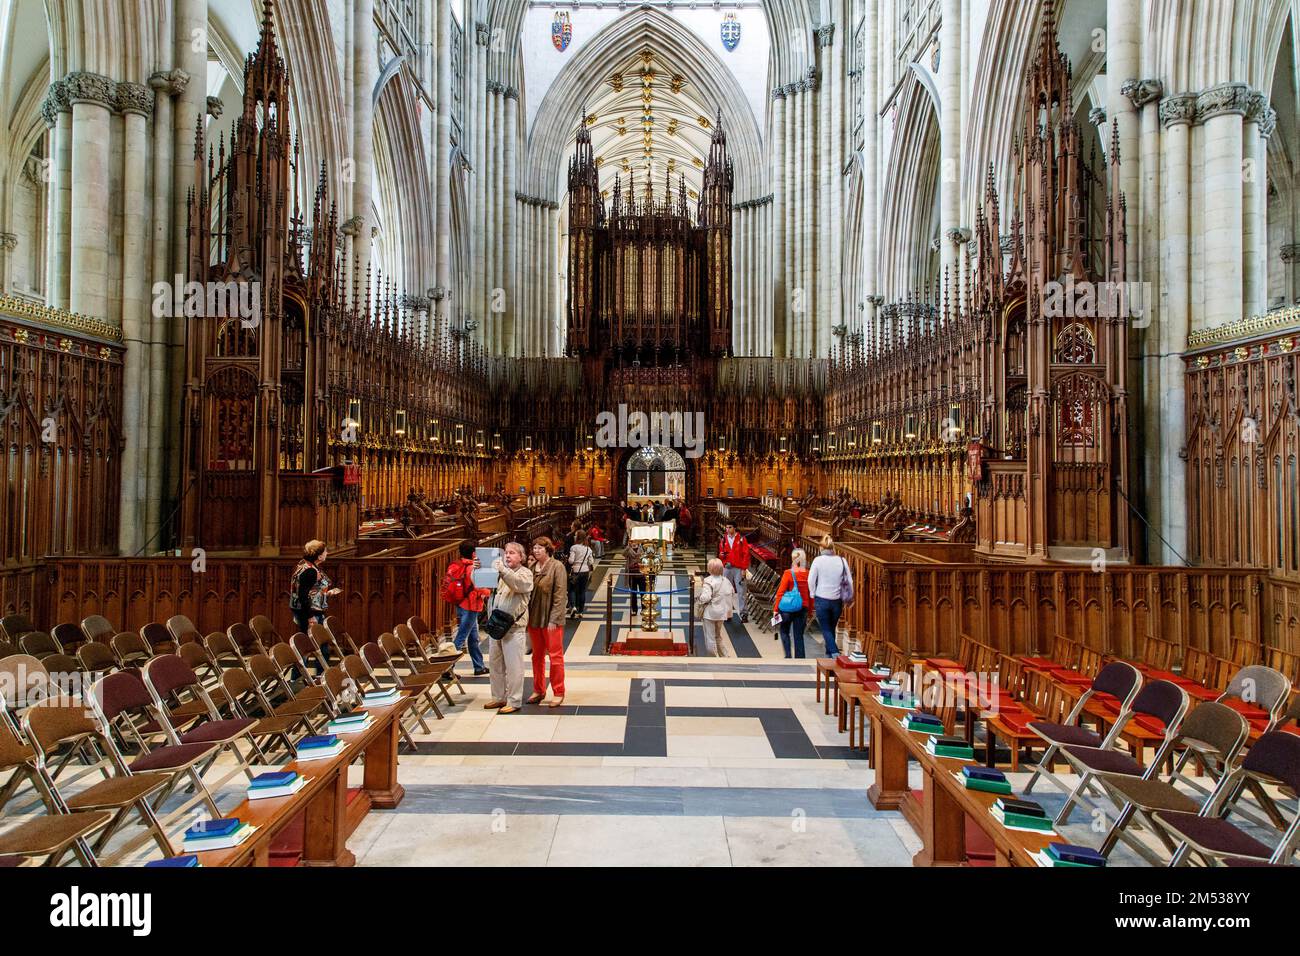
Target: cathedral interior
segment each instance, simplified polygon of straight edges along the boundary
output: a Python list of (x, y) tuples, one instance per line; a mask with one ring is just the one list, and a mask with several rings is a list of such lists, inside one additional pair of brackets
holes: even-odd
[[(199, 850), (200, 865), (1062, 865), (1039, 834), (992, 828), (955, 761), (993, 768), (1055, 821), (1057, 837), (1118, 867), (1296, 862), (1300, 670), (1300, 4), (1295, 0), (293, 0), (0, 0), (0, 744), (36, 748), (30, 782), (0, 768), (0, 861), (134, 865), (184, 856), (193, 810), (258, 822), (245, 848)], [(73, 799), (86, 753), (42, 732), (42, 708), (78, 699), (114, 768), (230, 732), (185, 790), (174, 779), (140, 817), (96, 831)], [(357, 746), (329, 763), (344, 809), (304, 784), (301, 798), (244, 799), (244, 740), (260, 766), (296, 768), (302, 742), (391, 686), (407, 702), (372, 714), (394, 756)], [(508, 589), (514, 544), (536, 583), (517, 651), (483, 630)], [(898, 677), (956, 754), (926, 752), (888, 702)], [(470, 559), (492, 574), (486, 609), (446, 585)], [(23, 842), (50, 819), (86, 825), (56, 847)], [(513, 821), (510, 840), (463, 837), (499, 812)], [(990, 699), (926, 699), (963, 681), (996, 688)], [(556, 572), (564, 623), (535, 609)], [(1241, 730), (1234, 746), (1194, 736), (1215, 721)], [(151, 718), (117, 711), (128, 680)], [(43, 703), (27, 692), (32, 674), (63, 688)], [(725, 580), (736, 613), (710, 617)], [(1168, 787), (1167, 805), (1123, 780)], [(299, 603), (304, 563), (318, 589)], [(791, 805), (808, 819), (792, 838)]]

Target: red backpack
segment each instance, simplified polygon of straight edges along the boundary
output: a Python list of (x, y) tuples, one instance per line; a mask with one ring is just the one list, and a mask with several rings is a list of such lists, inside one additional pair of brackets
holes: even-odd
[(449, 566), (443, 580), (440, 592), (440, 596), (443, 601), (454, 606), (458, 606), (465, 600), (469, 590), (467, 579), (465, 562), (458, 560)]

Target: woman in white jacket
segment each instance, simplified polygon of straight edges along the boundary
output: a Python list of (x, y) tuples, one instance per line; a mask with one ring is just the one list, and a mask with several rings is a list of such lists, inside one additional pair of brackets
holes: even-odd
[(697, 600), (702, 620), (706, 655), (719, 657), (736, 656), (734, 648), (726, 631), (726, 623), (735, 612), (737, 595), (734, 586), (723, 574), (724, 567), (721, 559), (713, 558), (707, 564), (708, 575), (703, 581)]

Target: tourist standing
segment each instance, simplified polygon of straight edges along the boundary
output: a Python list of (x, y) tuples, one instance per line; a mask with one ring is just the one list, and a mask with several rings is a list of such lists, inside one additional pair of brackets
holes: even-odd
[(569, 616), (577, 618), (585, 612), (586, 592), (595, 562), (595, 555), (588, 543), (588, 534), (584, 531), (578, 530), (568, 554), (569, 576)]
[(525, 565), (524, 546), (517, 542), (508, 542), (505, 547), (503, 556), (492, 564), (500, 577), (493, 601), (494, 608), (510, 615), (515, 623), (500, 640), (491, 640), (489, 649), (491, 700), (484, 704), (484, 709), (495, 709), (501, 714), (515, 714), (521, 709), (525, 676), (523, 661), (527, 632), (526, 619), (534, 584), (533, 572)]
[(836, 629), (844, 608), (854, 599), (854, 586), (851, 572), (845, 559), (835, 554), (833, 541), (829, 534), (822, 538), (820, 555), (813, 561), (808, 574), (808, 588), (813, 598), (815, 613), (828, 656), (835, 657), (839, 652), (836, 640)]
[(299, 632), (307, 634), (311, 623), (323, 624), (328, 608), (328, 597), (340, 594), (342, 589), (332, 586), (332, 581), (321, 568), (328, 556), (326, 544), (319, 540), (310, 540), (304, 546), (303, 558), (296, 566), (292, 574), (290, 592), (290, 607)]
[(746, 611), (745, 575), (751, 563), (750, 546), (746, 538), (738, 533), (734, 523), (728, 522), (725, 526), (725, 533), (719, 544), (718, 556), (723, 562), (725, 576), (730, 581), (737, 596), (737, 614), (742, 620)]
[[(793, 549), (791, 556), (791, 567), (784, 572), (776, 592), (773, 610), (781, 616), (779, 630), (785, 657), (792, 658), (792, 638), (794, 658), (805, 658), (804, 636), (808, 610), (813, 604), (809, 589), (806, 553), (801, 549)], [(793, 608), (796, 599), (785, 597), (789, 593), (797, 594), (799, 607)], [(782, 608), (783, 598), (786, 607)]]
[(485, 588), (476, 588), (473, 583), (473, 573), (481, 566), (475, 553), (475, 545), (469, 541), (463, 541), (459, 548), (459, 558), (449, 566), (443, 586), (442, 598), (457, 607), (458, 625), (453, 641), (458, 651), (466, 649), (467, 645), (475, 676), (482, 676), (490, 673), (483, 660), (479, 636), (479, 616), (491, 591)]
[(630, 623), (635, 625), (635, 618), (640, 608), (642, 593), (646, 590), (645, 577), (641, 565), (641, 556), (639, 547), (635, 545), (629, 545), (626, 550), (623, 575), (626, 588), (629, 592), (630, 602)]
[(563, 564), (554, 558), (555, 546), (548, 537), (534, 539), (532, 546), (533, 593), (529, 603), (528, 624), (529, 641), (532, 649), (533, 687), (534, 693), (526, 702), (537, 705), (547, 696), (547, 660), (550, 664), (549, 685), (555, 696), (548, 705), (552, 707), (562, 706), (565, 697), (563, 643), (564, 622), (567, 608), (567, 575)]
[(708, 575), (702, 583), (697, 603), (702, 621), (702, 628), (707, 656), (724, 657), (735, 657), (735, 651), (726, 630), (726, 624), (734, 612), (734, 607), (737, 595), (734, 587), (728, 577), (724, 576), (724, 564), (719, 558), (709, 559), (707, 566)]

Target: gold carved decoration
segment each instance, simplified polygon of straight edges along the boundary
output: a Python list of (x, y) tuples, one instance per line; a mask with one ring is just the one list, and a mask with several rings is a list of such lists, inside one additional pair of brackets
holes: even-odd
[(1236, 340), (1252, 338), (1270, 332), (1300, 325), (1300, 305), (1249, 317), (1212, 329), (1201, 330), (1191, 333), (1188, 338), (1188, 346), (1192, 349), (1207, 345), (1228, 343)]
[(118, 343), (122, 343), (122, 334), (121, 330), (98, 319), (49, 307), (10, 295), (0, 295), (0, 314), (36, 322), (46, 325), (88, 335)]

